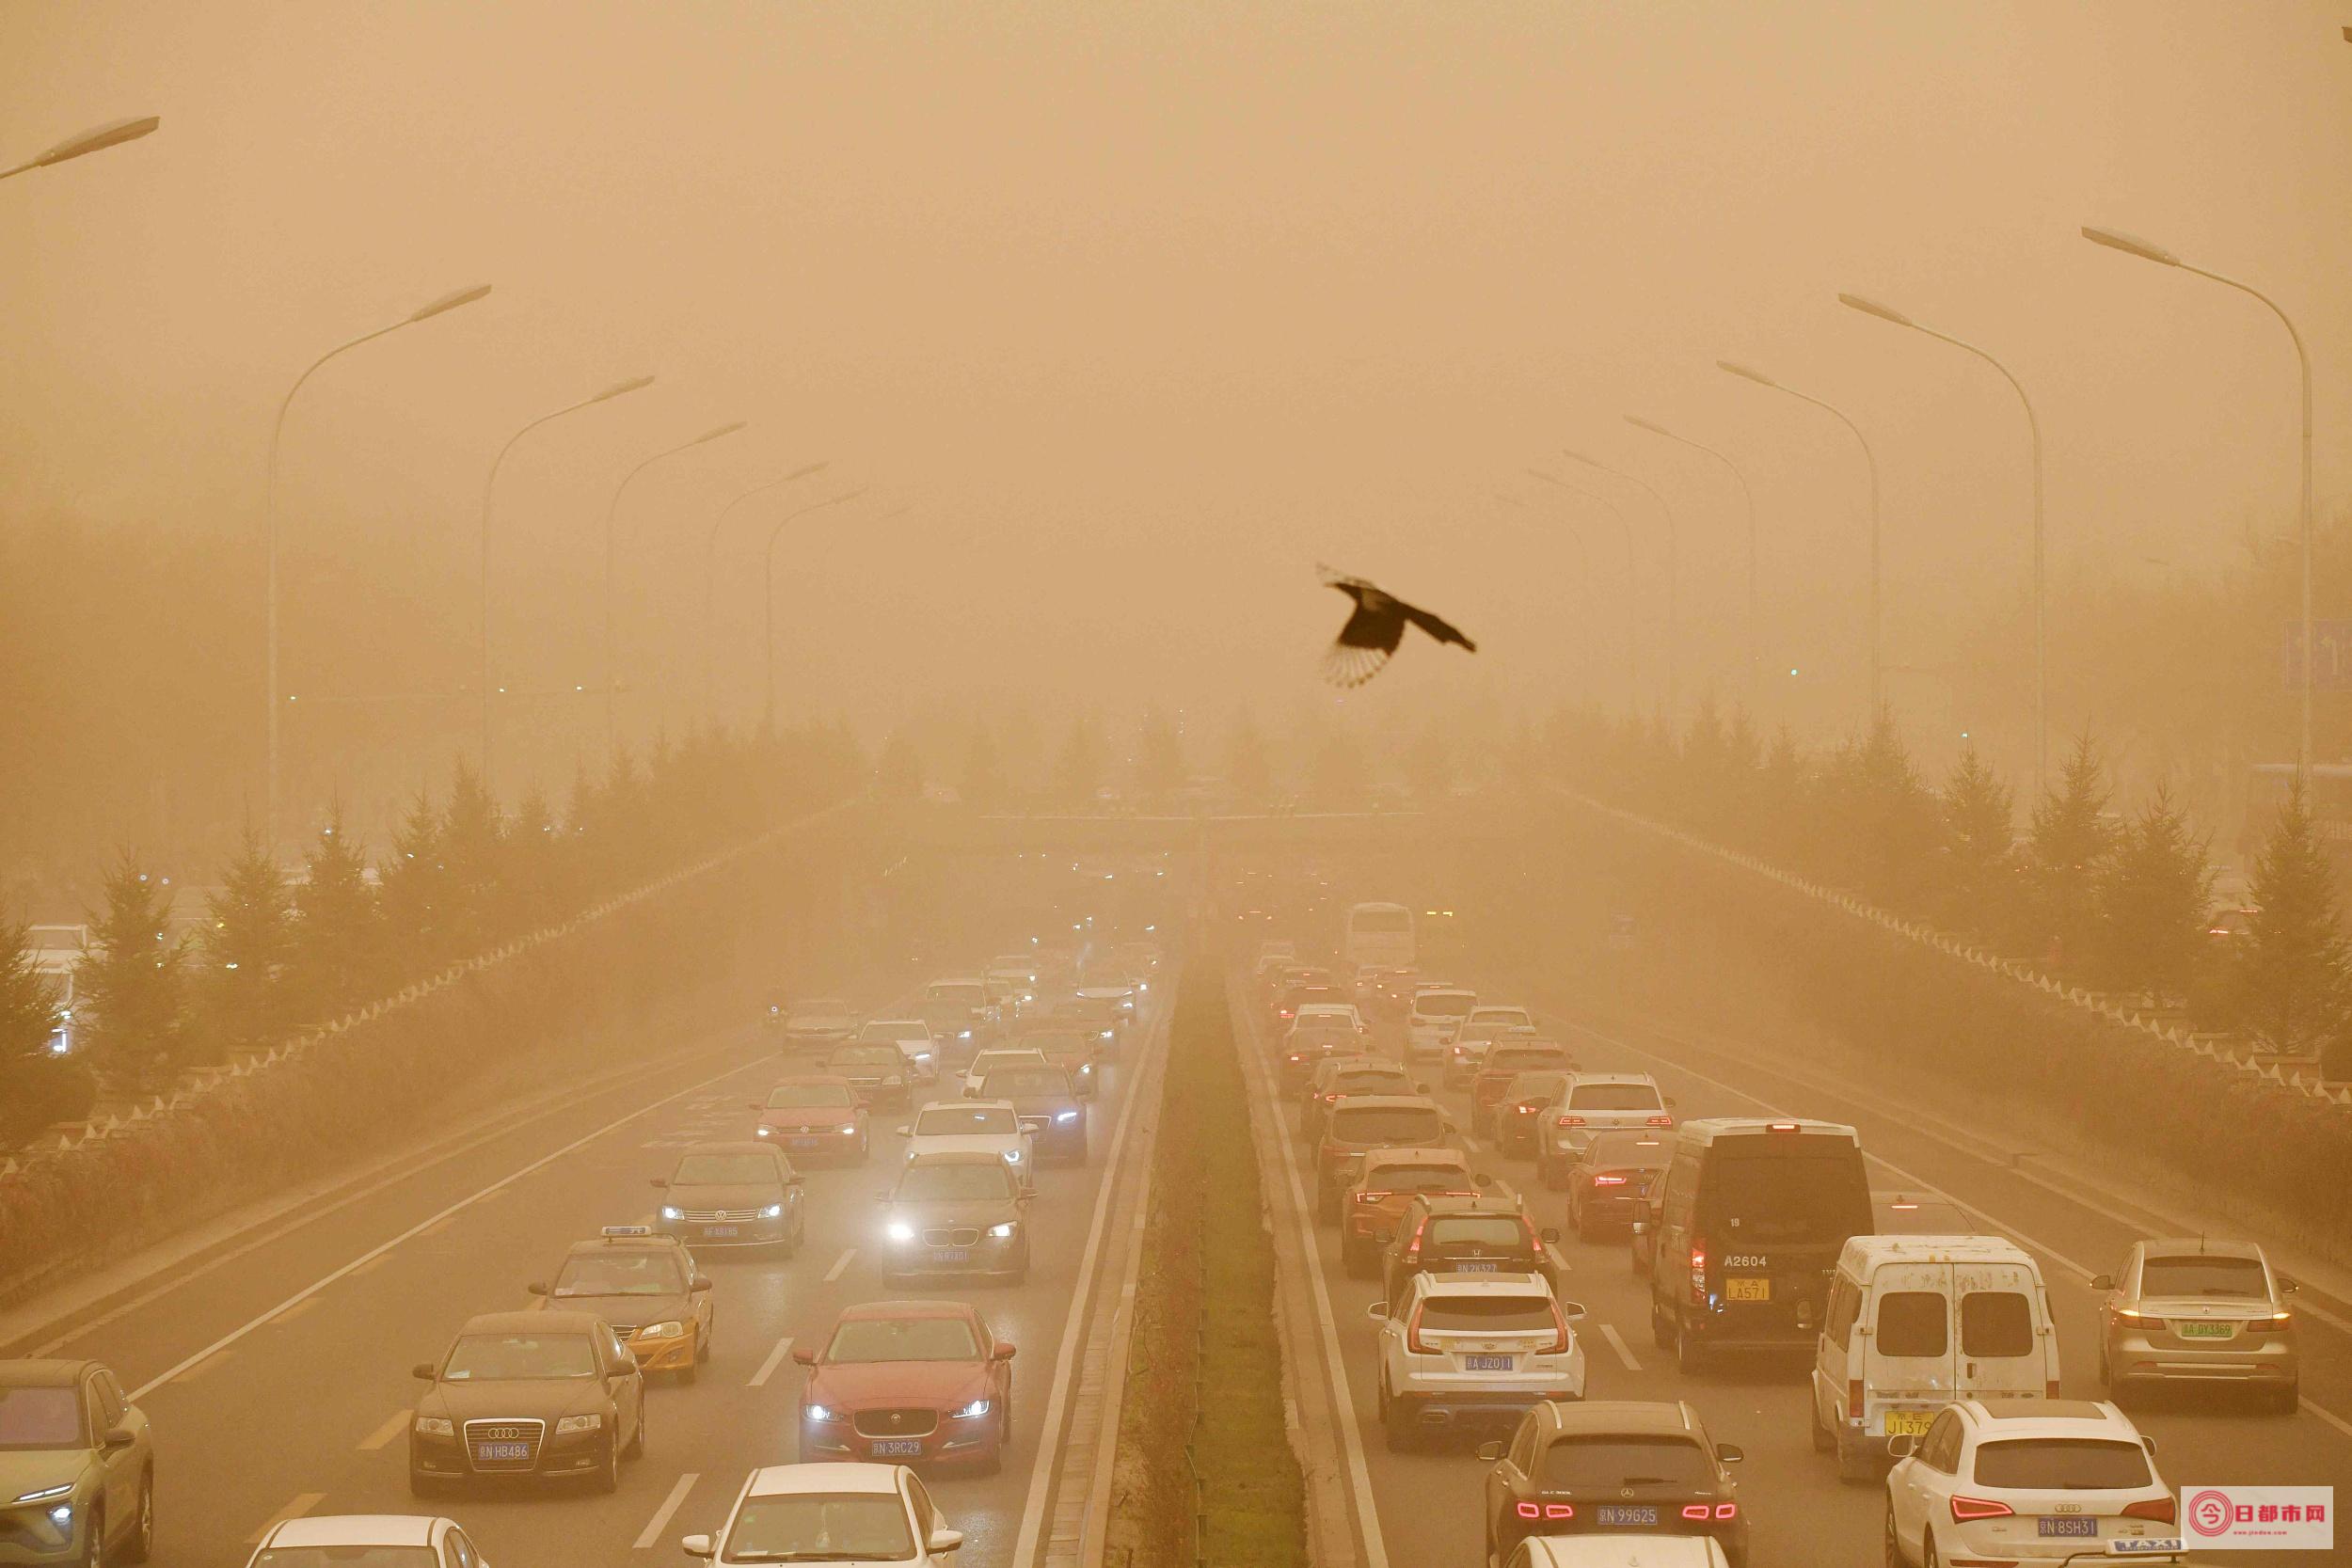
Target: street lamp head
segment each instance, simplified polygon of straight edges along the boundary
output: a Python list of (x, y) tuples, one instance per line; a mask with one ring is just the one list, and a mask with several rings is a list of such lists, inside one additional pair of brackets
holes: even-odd
[(2181, 265), (2179, 258), (2168, 250), (2152, 243), (2115, 230), (2085, 224), (2080, 230), (2082, 237), (2096, 245), (2121, 251), (2168, 266)]
[(1839, 302), (1847, 307), (1899, 325), (1910, 327), (1917, 325), (1909, 317), (1888, 306), (1865, 297), (1841, 292), (1837, 296)]
[(484, 284), (459, 290), (431, 301), (411, 313), (405, 321), (412, 324), (423, 321), (479, 300), (488, 294), (492, 289), (491, 285)]
[(1627, 422), (1636, 427), (1670, 439), (1681, 440), (1672, 432), (1655, 422), (1638, 416), (1629, 414), (1624, 417)]
[(610, 400), (643, 388), (652, 384), (657, 378), (650, 373), (620, 382), (594, 395), (587, 402), (593, 404)]
[(54, 146), (33, 161), (33, 167), (48, 166), (149, 135), (160, 126), (159, 117), (151, 116), (122, 120), (84, 132)]
[(746, 428), (748, 420), (737, 420), (713, 429), (695, 438), (687, 445), (693, 446), (707, 443), (735, 433)]
[(1716, 364), (1720, 371), (1753, 382), (1765, 387), (1778, 389), (1778, 384), (1762, 371), (1736, 362), (1719, 359)]

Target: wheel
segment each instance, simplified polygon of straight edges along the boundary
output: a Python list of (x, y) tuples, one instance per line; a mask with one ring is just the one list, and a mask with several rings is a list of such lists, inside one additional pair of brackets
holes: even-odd
[(1705, 1349), (1695, 1335), (1677, 1320), (1674, 1338), (1677, 1370), (1684, 1375), (1697, 1375), (1706, 1371), (1708, 1359)]
[(2097, 1375), (2100, 1386), (2104, 1388), (2112, 1388), (2112, 1370), (2106, 1344), (2103, 1336), (2099, 1349), (2097, 1367)]
[(1884, 1511), (1883, 1528), (1883, 1548), (1884, 1568), (1911, 1568), (1901, 1549), (1891, 1502)]
[(1414, 1434), (1410, 1410), (1402, 1402), (1391, 1399), (1384, 1402), (1386, 1407), (1383, 1421), (1386, 1448), (1392, 1452), (1407, 1452), (1414, 1447)]
[(1570, 1219), (1577, 1237), (1581, 1242), (1591, 1242), (1594, 1237), (1587, 1212), (1581, 1201), (1578, 1200), (1570, 1203)]
[(1339, 1217), (1337, 1197), (1327, 1186), (1319, 1186), (1316, 1209), (1317, 1223), (1327, 1225), (1336, 1223)]
[(2292, 1415), (2299, 1411), (2299, 1378), (2271, 1392), (2268, 1397), (2269, 1406), (2275, 1414)]
[(1636, 1278), (1648, 1278), (1651, 1273), (1651, 1259), (1639, 1247), (1629, 1243), (1629, 1255), (1630, 1271)]
[(699, 1363), (707, 1363), (711, 1355), (711, 1333), (709, 1327), (705, 1327), (698, 1332), (695, 1360)]
[[(633, 1459), (643, 1457), (645, 1445), (645, 1415), (641, 1402), (639, 1419), (631, 1441), (625, 1450), (625, 1456)], [(686, 1375), (687, 1382), (693, 1380), (691, 1369)]]
[(137, 1515), (134, 1530), (122, 1549), (120, 1560), (125, 1564), (142, 1564), (148, 1561), (151, 1554), (154, 1536), (153, 1479), (151, 1471), (143, 1473), (136, 1503)]
[(1008, 1396), (998, 1423), (997, 1441), (1000, 1451), (1013, 1443), (1014, 1429), (1012, 1402)]
[(1831, 1452), (1836, 1449), (1836, 1438), (1822, 1419), (1818, 1397), (1808, 1396), (1809, 1433), (1812, 1450), (1818, 1453)]
[(86, 1568), (104, 1568), (105, 1560), (104, 1547), (105, 1519), (103, 1504), (93, 1504), (87, 1519), (82, 1561)]
[(1923, 1533), (1921, 1568), (1939, 1568), (1941, 1560), (1931, 1529)]
[(426, 1476), (411, 1466), (408, 1473), (408, 1491), (413, 1497), (423, 1498), (437, 1495), (439, 1489), (438, 1481)]
[(1341, 1250), (1343, 1273), (1350, 1278), (1364, 1277), (1372, 1272), (1366, 1247), (1359, 1238), (1349, 1235), (1343, 1238)]
[(604, 1449), (603, 1464), (595, 1475), (593, 1484), (596, 1491), (601, 1494), (610, 1495), (617, 1492), (619, 1483), (620, 1446), (617, 1432), (607, 1443)]
[(1664, 1326), (1664, 1319), (1653, 1300), (1650, 1318), (1653, 1347), (1662, 1350), (1671, 1348), (1672, 1341)]
[(681, 1386), (691, 1386), (697, 1382), (701, 1354), (698, 1350), (696, 1356), (685, 1366), (675, 1370), (675, 1381)]

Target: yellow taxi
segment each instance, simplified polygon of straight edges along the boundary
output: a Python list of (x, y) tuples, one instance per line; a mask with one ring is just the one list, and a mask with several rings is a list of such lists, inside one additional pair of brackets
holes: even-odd
[(530, 1293), (542, 1299), (533, 1306), (593, 1313), (607, 1323), (645, 1372), (672, 1371), (682, 1384), (694, 1381), (700, 1365), (708, 1359), (713, 1318), (710, 1279), (698, 1274), (684, 1242), (645, 1226), (608, 1226), (596, 1238), (572, 1243), (553, 1281), (530, 1284)]

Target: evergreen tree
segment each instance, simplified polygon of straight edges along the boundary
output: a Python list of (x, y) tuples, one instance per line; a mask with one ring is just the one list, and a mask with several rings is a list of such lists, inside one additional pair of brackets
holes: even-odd
[(1896, 911), (1915, 911), (1924, 904), (1932, 875), (1939, 834), (1937, 800), (1917, 774), (1888, 707), (1881, 706), (1868, 731), (1857, 741), (1841, 748), (1832, 763), (1820, 797), (1821, 843), (1838, 847), (1835, 858), (1844, 877), (1874, 902)]
[(2034, 947), (2030, 958), (2064, 968), (2094, 951), (2098, 926), (2098, 890), (2116, 835), (2106, 814), (2109, 797), (2104, 764), (2088, 734), (2079, 737), (2061, 772), (2059, 783), (2035, 808), (2028, 831), (2027, 854)]
[(2185, 997), (2207, 940), (2213, 875), (2203, 841), (2196, 836), (2167, 786), (2160, 785), (2147, 806), (2118, 838), (2101, 885), (2101, 917), (2105, 935), (2106, 981), (2120, 989), (2160, 1001)]
[(56, 976), (38, 968), (24, 925), (0, 925), (0, 1149), (23, 1148), (58, 1122), (85, 1117), (95, 1096), (88, 1072), (80, 1060), (51, 1054), (50, 1044), (62, 1017), (62, 989)]
[(46, 1053), (62, 1020), (62, 988), (56, 976), (38, 968), (26, 926), (0, 924), (0, 1064)]
[(208, 1044), (218, 1051), (247, 1053), (269, 1049), (290, 1033), (294, 1020), (293, 998), (286, 984), (286, 971), (293, 954), (292, 927), (294, 907), (282, 871), (260, 833), (248, 826), (237, 855), (223, 871), (220, 888), (208, 900), (208, 919), (198, 944), (200, 965), (196, 995)]
[(1103, 746), (1091, 717), (1082, 716), (1073, 721), (1057, 761), (1055, 777), (1057, 797), (1064, 806), (1082, 807), (1094, 802), (1101, 784), (1103, 766)]
[(1963, 930), (1977, 934), (1990, 932), (2011, 902), (2006, 896), (2014, 879), (2010, 868), (2014, 833), (2013, 797), (1971, 744), (1964, 749), (1940, 792), (1942, 841), (1945, 855), (1947, 919)]
[(924, 775), (921, 755), (903, 731), (893, 733), (883, 746), (877, 763), (877, 789), (884, 799), (904, 802), (920, 800), (924, 794)]
[(443, 871), (443, 927), (451, 958), (469, 958), (493, 947), (502, 939), (504, 830), (500, 812), (479, 774), (463, 760), (455, 768), (449, 802), (444, 811), (438, 845)]
[(1141, 790), (1148, 796), (1164, 800), (1180, 792), (1188, 780), (1181, 736), (1175, 724), (1155, 703), (1148, 705), (1141, 723), (1138, 745), (1137, 778)]
[(91, 946), (76, 968), (77, 1017), (81, 1042), (99, 1070), (119, 1081), (149, 1088), (163, 1087), (178, 1069), (185, 1022), (185, 949), (170, 933), (171, 896), (159, 878), (147, 871), (134, 853), (122, 854), (103, 879), (103, 909), (91, 915)]
[(1246, 712), (1237, 719), (1228, 751), (1228, 783), (1234, 793), (1244, 803), (1263, 804), (1273, 791), (1272, 765), (1266, 743), (1253, 718)]
[(959, 785), (959, 793), (965, 803), (979, 811), (993, 811), (1002, 807), (1006, 801), (1008, 790), (995, 745), (985, 724), (975, 722)]
[(307, 879), (294, 890), (289, 986), (296, 1000), (294, 1013), (300, 1022), (323, 1024), (374, 998), (373, 992), (386, 980), (378, 948), (379, 922), (375, 891), (369, 883), (363, 848), (347, 831), (341, 805), (337, 802), (318, 838), (306, 854)]
[(508, 938), (558, 921), (571, 911), (564, 887), (566, 865), (561, 830), (543, 793), (534, 788), (524, 796), (505, 831), (502, 843), (503, 881), (500, 928)]
[(2238, 1024), (2260, 1042), (2279, 1050), (2338, 1039), (2347, 1028), (2347, 1004), (2352, 1001), (2352, 956), (2339, 928), (2331, 872), (2325, 847), (2298, 783), (2280, 811), (2253, 867), (2249, 892), (2255, 907), (2236, 967), (2233, 990)]
[(389, 856), (378, 865), (378, 887), (387, 979), (394, 983), (409, 981), (450, 961), (455, 945), (449, 916), (448, 876), (442, 854), (443, 818), (426, 792), (420, 792), (391, 837)]

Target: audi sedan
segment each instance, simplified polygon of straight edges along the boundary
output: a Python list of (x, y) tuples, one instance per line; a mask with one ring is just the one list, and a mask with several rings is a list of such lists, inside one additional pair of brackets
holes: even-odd
[(1010, 1363), (1015, 1346), (993, 1337), (978, 1311), (967, 1304), (931, 1300), (866, 1302), (843, 1311), (819, 1348), (798, 1347), (792, 1354), (808, 1371), (801, 1404), (801, 1453), (807, 1458), (968, 1465), (994, 1474), (1012, 1432)]
[(480, 1480), (580, 1480), (607, 1494), (617, 1489), (621, 1459), (642, 1455), (644, 1438), (644, 1372), (604, 1321), (587, 1312), (548, 1310), (482, 1314), (469, 1320), (440, 1361), (417, 1364), (412, 1375), (428, 1385), (410, 1421), (409, 1482), (412, 1495), (425, 1496), (438, 1487)]

